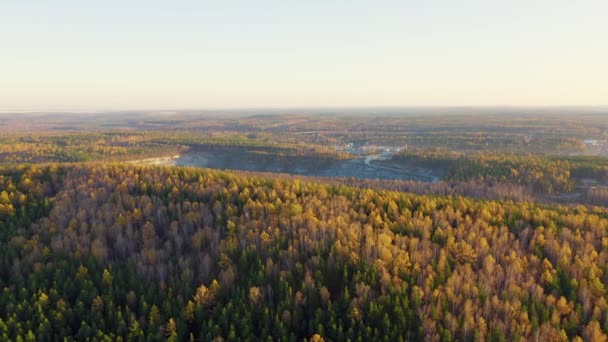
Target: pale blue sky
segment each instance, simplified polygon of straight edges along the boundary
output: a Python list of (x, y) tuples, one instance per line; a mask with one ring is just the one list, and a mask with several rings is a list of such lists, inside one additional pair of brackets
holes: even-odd
[(229, 108), (260, 107), (469, 105), (608, 105), (608, 1), (516, 0), (404, 1), (88, 1), (0, 1), (0, 111)]

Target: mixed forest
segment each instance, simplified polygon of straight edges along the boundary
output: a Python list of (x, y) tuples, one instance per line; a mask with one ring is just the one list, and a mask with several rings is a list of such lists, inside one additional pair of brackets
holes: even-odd
[[(516, 116), (508, 123), (490, 114), (466, 128), (464, 116), (454, 115), (431, 123), (415, 116), (366, 117), (252, 115), (238, 118), (206, 117), (188, 113), (175, 117), (129, 115), (72, 122), (60, 115), (42, 120), (6, 119), (0, 129), (0, 340), (23, 341), (70, 340), (365, 341), (571, 341), (608, 341), (608, 166), (602, 143), (608, 135), (607, 122), (591, 114), (589, 123), (564, 116)], [(376, 162), (384, 167), (414, 167), (442, 170), (439, 182), (330, 178), (125, 163), (137, 159), (199, 151), (219, 151), (262, 160), (287, 159), (318, 166), (359, 157), (368, 145), (371, 151), (394, 149), (390, 157)]]
[(287, 180), (281, 180), (191, 168), (141, 167), (112, 164), (6, 168), (2, 170), (0, 203), (3, 241), (0, 305), (0, 335), (7, 339), (53, 339), (61, 335), (77, 338), (206, 339), (271, 339), (300, 340), (318, 335), (331, 340), (461, 340), (574, 339), (596, 340), (608, 333), (606, 287), (608, 211), (604, 208), (566, 207), (547, 208), (511, 202), (476, 201), (461, 197), (436, 197)]

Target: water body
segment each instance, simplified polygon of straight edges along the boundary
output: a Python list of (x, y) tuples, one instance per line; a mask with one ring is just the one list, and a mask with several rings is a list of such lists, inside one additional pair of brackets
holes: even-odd
[(197, 151), (190, 151), (173, 160), (173, 165), (180, 166), (199, 167), (264, 172), (273, 172), (295, 174), (310, 176), (358, 178), (369, 179), (386, 179), (411, 180), (435, 182), (440, 178), (427, 170), (417, 169), (402, 169), (382, 164), (381, 161), (391, 156), (384, 154), (357, 158), (348, 160), (330, 161), (320, 161), (311, 157), (279, 157), (271, 155), (241, 152)]

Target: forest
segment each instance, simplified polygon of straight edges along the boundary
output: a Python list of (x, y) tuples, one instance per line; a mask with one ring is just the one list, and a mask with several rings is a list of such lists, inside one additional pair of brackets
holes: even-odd
[[(146, 113), (91, 114), (78, 118), (57, 114), (0, 117), (0, 340), (12, 341), (82, 340), (323, 341), (608, 341), (608, 122), (599, 114), (568, 115), (561, 113), (501, 114), (388, 113), (380, 115), (321, 113), (312, 114), (252, 113), (226, 115), (184, 112), (176, 114)], [(198, 154), (220, 154), (239, 163), (279, 164), (307, 170), (356, 161), (371, 170), (388, 169), (441, 175), (434, 181), (342, 177), (251, 171), (143, 164), (140, 160)]]
[(458, 196), (422, 196), (399, 192), (356, 188), (345, 185), (272, 178), (203, 169), (128, 165), (112, 163), (3, 167), (0, 174), (0, 217), (2, 237), (0, 289), (0, 337), (9, 340), (52, 340), (65, 335), (76, 339), (127, 340), (304, 340), (467, 340), (603, 340), (608, 332), (607, 278), (608, 212), (604, 207), (551, 207), (507, 201), (478, 201)]

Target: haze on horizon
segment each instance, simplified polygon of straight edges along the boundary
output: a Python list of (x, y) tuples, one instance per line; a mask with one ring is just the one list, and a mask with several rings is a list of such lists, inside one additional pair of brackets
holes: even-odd
[(13, 1), (0, 4), (0, 111), (66, 111), (177, 108), (316, 107), (399, 106), (607, 106), (608, 52), (607, 1), (595, 0), (577, 2), (540, 0), (488, 1), (477, 0), (453, 1), (264, 1), (260, 2), (240, 1), (225, 2), (197, 1), (108, 1), (94, 4), (71, 0), (52, 1)]

